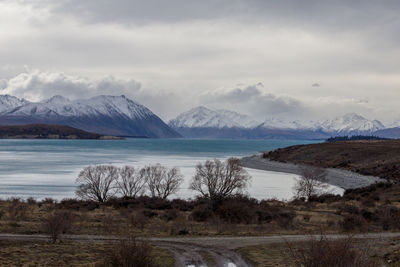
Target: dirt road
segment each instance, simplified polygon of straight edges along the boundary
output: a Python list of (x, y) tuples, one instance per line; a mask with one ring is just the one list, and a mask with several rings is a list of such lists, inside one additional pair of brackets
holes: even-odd
[[(157, 246), (167, 249), (175, 255), (176, 266), (234, 266), (241, 267), (252, 266), (243, 260), (239, 254), (233, 250), (242, 247), (260, 245), (281, 243), (289, 241), (291, 242), (304, 241), (308, 240), (312, 236), (308, 235), (275, 235), (273, 236), (256, 236), (234, 237), (186, 237), (146, 238), (146, 240)], [(61, 239), (66, 240), (85, 242), (114, 242), (120, 240), (120, 237), (116, 236), (75, 235), (64, 235)], [(10, 240), (35, 241), (48, 240), (48, 237), (44, 235), (29, 235), (7, 234), (0, 234), (0, 240)], [(400, 232), (383, 233), (377, 233), (361, 234), (351, 235), (356, 239), (370, 239), (379, 240), (400, 237)], [(344, 238), (348, 235), (338, 234), (327, 235), (328, 238), (335, 239)]]

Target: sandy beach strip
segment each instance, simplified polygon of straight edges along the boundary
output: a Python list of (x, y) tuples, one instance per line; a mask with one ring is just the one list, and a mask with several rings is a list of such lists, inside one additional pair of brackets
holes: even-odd
[[(385, 182), (387, 181), (378, 177), (361, 175), (356, 173), (345, 170), (339, 169), (327, 168), (327, 183), (336, 186), (340, 187), (344, 189), (351, 189), (364, 187), (378, 182)], [(252, 155), (254, 156), (245, 157), (241, 159), (241, 163), (243, 167), (261, 170), (278, 172), (289, 173), (299, 175), (301, 174), (301, 170), (299, 165), (294, 164), (290, 163), (284, 163), (262, 158), (262, 155)]]

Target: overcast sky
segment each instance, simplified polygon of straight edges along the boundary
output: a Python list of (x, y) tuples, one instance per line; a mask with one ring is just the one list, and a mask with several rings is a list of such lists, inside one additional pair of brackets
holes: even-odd
[(276, 116), (296, 119), (329, 117), (353, 112), (388, 123), (400, 119), (400, 1), (370, 0), (351, 1), (291, 0), (194, 0), (91, 0), (0, 0), (0, 93), (13, 95), (36, 101), (58, 94), (71, 98), (86, 97), (101, 94), (125, 95), (147, 106), (165, 120), (198, 105), (203, 105), (213, 108), (225, 108), (252, 115), (259, 119)]

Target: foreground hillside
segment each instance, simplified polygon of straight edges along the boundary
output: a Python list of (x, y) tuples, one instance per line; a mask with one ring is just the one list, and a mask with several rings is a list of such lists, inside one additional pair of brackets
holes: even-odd
[(62, 125), (31, 124), (29, 125), (3, 126), (0, 126), (0, 139), (119, 139), (118, 137), (108, 136), (104, 136), (94, 133), (88, 132), (71, 127)]
[(354, 141), (342, 142), (324, 143), (305, 145), (298, 145), (280, 149), (273, 151), (264, 153), (264, 158), (282, 162), (289, 162), (299, 164), (307, 164), (319, 166), (327, 168), (339, 168), (348, 170), (362, 174), (376, 176), (393, 181), (400, 181), (400, 140), (381, 140), (379, 141)]

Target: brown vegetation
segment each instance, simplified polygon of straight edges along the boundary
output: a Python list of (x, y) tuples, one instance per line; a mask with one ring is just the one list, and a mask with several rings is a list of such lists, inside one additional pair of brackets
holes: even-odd
[(39, 139), (101, 139), (106, 138), (113, 139), (117, 139), (117, 137), (106, 137), (95, 133), (87, 132), (82, 130), (67, 126), (63, 125), (35, 124), (30, 124), (28, 125), (20, 125), (4, 126), (0, 126), (0, 139), (20, 138)]
[(319, 237), (311, 237), (308, 241), (303, 243), (301, 247), (293, 243), (287, 242), (287, 245), (289, 249), (291, 258), (294, 266), (299, 266), (318, 267), (322, 266), (329, 267), (365, 267), (382, 266), (371, 260), (368, 249), (362, 249), (354, 247), (354, 240), (350, 237), (343, 239), (330, 240), (323, 235)]
[(338, 142), (324, 143), (305, 145), (298, 145), (279, 149), (269, 152), (264, 153), (264, 157), (276, 161), (311, 165), (326, 168), (339, 168), (351, 171), (365, 175), (371, 175), (386, 179), (393, 181), (400, 181), (400, 140), (380, 140), (378, 141), (356, 141)]

